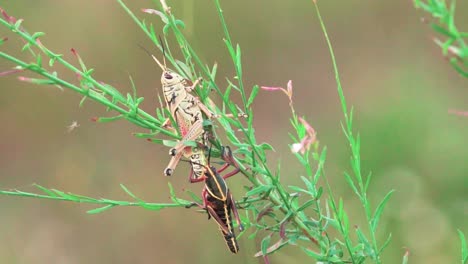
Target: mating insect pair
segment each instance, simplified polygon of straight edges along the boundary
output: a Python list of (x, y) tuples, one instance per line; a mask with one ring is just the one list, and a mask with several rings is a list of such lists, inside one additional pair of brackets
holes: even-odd
[[(210, 164), (209, 157), (205, 156), (206, 145), (210, 132), (205, 130), (203, 126), (204, 116), (205, 113), (207, 120), (218, 116), (210, 111), (199, 99), (190, 93), (198, 84), (199, 80), (192, 84), (181, 76), (167, 68), (164, 59), (164, 64), (160, 63), (157, 58), (151, 55), (163, 71), (161, 78), (162, 87), (166, 104), (171, 115), (180, 129), (183, 138), (168, 152), (172, 157), (167, 167), (164, 171), (165, 176), (171, 176), (182, 157), (183, 156), (190, 159), (191, 169), (189, 179), (191, 183), (200, 182), (204, 181), (205, 185), (202, 192), (203, 204), (195, 203), (188, 207), (197, 205), (206, 210), (210, 219), (210, 216), (216, 221), (231, 252), (237, 253), (239, 249), (236, 239), (232, 222), (231, 212), (233, 213), (240, 229), (243, 229), (236, 207), (235, 202), (225, 181), (225, 179), (234, 175), (239, 172), (239, 168), (233, 157), (229, 147), (223, 147), (222, 157), (225, 162), (224, 166), (218, 170)], [(230, 166), (235, 167), (235, 170), (221, 177), (220, 173)], [(197, 147), (187, 146), (187, 141), (196, 141)], [(162, 125), (168, 127), (170, 119), (167, 119)]]

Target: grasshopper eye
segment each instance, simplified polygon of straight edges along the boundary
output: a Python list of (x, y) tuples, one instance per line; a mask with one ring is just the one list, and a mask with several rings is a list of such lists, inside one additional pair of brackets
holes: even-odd
[(165, 72), (167, 73), (164, 73), (164, 78), (169, 80), (173, 79), (173, 76), (169, 73)]

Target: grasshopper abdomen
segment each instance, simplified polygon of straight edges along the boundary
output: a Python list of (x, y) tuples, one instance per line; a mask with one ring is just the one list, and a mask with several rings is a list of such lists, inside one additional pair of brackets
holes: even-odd
[(215, 211), (219, 218), (224, 224), (227, 228), (228, 232), (220, 228), (220, 230), (223, 235), (226, 244), (232, 253), (238, 253), (239, 248), (235, 233), (232, 223), (231, 210), (232, 210), (231, 205), (231, 201), (222, 202), (212, 197), (208, 197), (208, 201), (213, 200), (211, 203)]

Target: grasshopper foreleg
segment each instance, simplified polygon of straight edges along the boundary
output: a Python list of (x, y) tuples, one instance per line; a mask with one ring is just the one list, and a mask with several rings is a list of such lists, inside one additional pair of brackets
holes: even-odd
[(196, 80), (192, 85), (193, 86), (187, 87), (184, 89), (188, 92), (189, 92), (193, 91), (198, 84), (202, 81), (202, 78), (200, 78)]

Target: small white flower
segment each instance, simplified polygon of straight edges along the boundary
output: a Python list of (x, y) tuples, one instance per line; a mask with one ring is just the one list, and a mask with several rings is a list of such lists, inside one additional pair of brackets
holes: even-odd
[(292, 143), (291, 149), (292, 153), (298, 153), (302, 148), (302, 144), (298, 143), (294, 143), (293, 145)]

